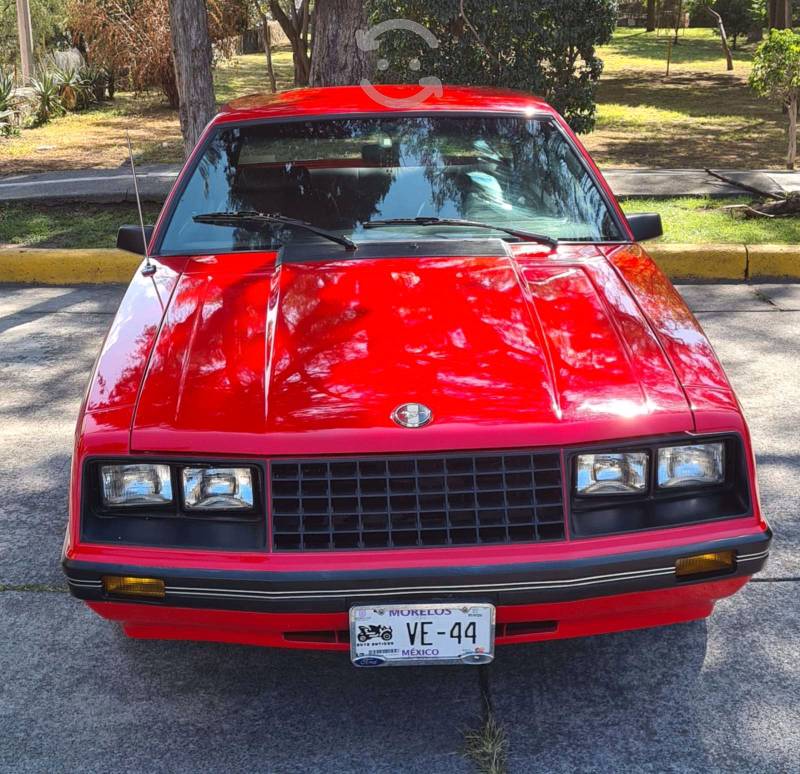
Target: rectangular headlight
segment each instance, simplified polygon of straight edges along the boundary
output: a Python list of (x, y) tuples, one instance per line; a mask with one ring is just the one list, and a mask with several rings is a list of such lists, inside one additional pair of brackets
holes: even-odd
[(184, 504), (187, 510), (232, 510), (253, 509), (254, 503), (252, 473), (250, 468), (242, 467), (185, 467), (182, 472), (184, 499)]
[(648, 476), (648, 454), (644, 452), (604, 452), (591, 454), (580, 454), (577, 458), (576, 495), (585, 495), (610, 496), (623, 494), (641, 494), (646, 492)]
[(168, 465), (134, 463), (136, 464), (108, 465), (101, 466), (100, 474), (103, 504), (106, 506), (117, 507), (149, 506), (169, 504), (173, 499), (170, 469)]
[(658, 449), (658, 488), (675, 488), (713, 485), (723, 483), (725, 476), (725, 443), (713, 443), (666, 447)]

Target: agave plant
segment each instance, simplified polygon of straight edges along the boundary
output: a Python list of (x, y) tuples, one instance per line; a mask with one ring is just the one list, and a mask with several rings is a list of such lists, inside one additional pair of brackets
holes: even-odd
[(63, 115), (65, 111), (60, 95), (61, 85), (54, 73), (48, 70), (42, 70), (30, 81), (36, 100), (36, 108), (34, 118), (36, 124), (46, 123), (52, 118)]
[(58, 86), (60, 101), (63, 107), (67, 110), (76, 110), (85, 105), (87, 90), (79, 70), (74, 68), (62, 68), (54, 67), (52, 70), (53, 77)]
[(0, 69), (0, 136), (7, 136), (19, 130), (16, 126), (18, 111), (13, 104), (14, 100), (14, 80), (12, 74), (4, 71)]
[(11, 103), (14, 90), (14, 82), (12, 74), (0, 69), (0, 113), (12, 109)]

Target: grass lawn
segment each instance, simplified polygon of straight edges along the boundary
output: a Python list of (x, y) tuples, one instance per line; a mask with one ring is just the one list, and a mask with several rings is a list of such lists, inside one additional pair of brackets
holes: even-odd
[[(27, 204), (0, 204), (0, 246), (93, 248), (114, 246), (118, 227), (123, 224), (139, 222), (135, 204), (51, 206)], [(747, 202), (746, 198), (724, 200), (695, 197), (664, 200), (629, 200), (622, 203), (626, 212), (656, 211), (661, 213), (666, 235), (659, 241), (678, 243), (800, 243), (800, 219), (748, 220), (734, 218), (720, 209), (723, 205)], [(160, 209), (157, 205), (144, 203), (146, 222), (153, 223)]]
[(752, 244), (775, 243), (800, 243), (800, 219), (794, 218), (767, 218), (745, 219), (732, 216), (722, 209), (725, 205), (748, 203), (748, 197), (717, 199), (705, 197), (685, 197), (670, 199), (633, 199), (621, 202), (623, 210), (627, 213), (644, 212), (660, 212), (664, 228), (664, 236), (658, 241), (676, 243), (737, 243)]
[[(641, 30), (619, 29), (610, 44), (598, 50), (606, 65), (598, 89), (598, 118), (596, 130), (582, 138), (600, 166), (777, 168), (783, 165), (786, 141), (786, 121), (779, 107), (756, 97), (746, 84), (754, 47), (741, 44), (734, 54), (735, 70), (728, 74), (717, 35), (710, 29), (688, 29), (673, 48), (671, 76), (665, 77), (667, 39)], [(94, 167), (115, 167), (125, 162), (125, 130), (130, 131), (137, 155), (145, 163), (181, 161), (182, 153), (177, 114), (166, 107), (159, 93), (135, 96), (123, 92), (113, 101), (91, 110), (59, 119), (37, 129), (23, 130), (20, 137), (0, 138), (0, 174)], [(242, 55), (220, 65), (214, 74), (219, 103), (247, 94), (268, 90), (264, 54)], [(277, 50), (274, 59), (279, 88), (291, 87), (292, 69), (290, 49)]]
[(738, 50), (734, 52), (734, 71), (727, 72), (718, 36), (710, 29), (687, 29), (672, 50), (670, 77), (665, 76), (667, 39), (641, 30), (619, 29), (611, 42), (598, 51), (605, 65), (598, 89), (597, 125), (595, 131), (581, 138), (600, 166), (686, 168), (762, 168), (783, 166), (786, 147), (786, 121), (779, 107), (755, 96), (747, 84), (754, 46), (746, 46), (740, 41)]
[[(107, 205), (71, 205), (49, 206), (27, 203), (23, 204), (0, 204), (0, 246), (88, 248), (113, 247), (116, 243), (117, 230), (121, 224), (138, 224), (138, 212), (134, 203)], [(143, 203), (143, 212), (146, 222), (153, 223), (161, 207), (150, 203)]]

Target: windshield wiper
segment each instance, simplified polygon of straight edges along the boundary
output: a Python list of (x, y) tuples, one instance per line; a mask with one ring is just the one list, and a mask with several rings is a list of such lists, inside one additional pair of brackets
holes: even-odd
[(261, 226), (276, 224), (305, 230), (344, 246), (348, 250), (356, 250), (359, 246), (347, 237), (341, 236), (305, 221), (292, 218), (276, 213), (267, 214), (254, 211), (235, 211), (233, 212), (216, 212), (204, 213), (193, 216), (193, 222), (211, 225), (231, 226), (235, 227), (248, 225)]
[(421, 226), (456, 226), (482, 228), (497, 230), (518, 238), (529, 241), (533, 241), (545, 244), (554, 248), (558, 246), (558, 240), (548, 236), (514, 228), (510, 228), (482, 222), (453, 218), (440, 218), (432, 216), (421, 216), (413, 218), (398, 218), (367, 221), (362, 224), (365, 229), (390, 226), (414, 225)]

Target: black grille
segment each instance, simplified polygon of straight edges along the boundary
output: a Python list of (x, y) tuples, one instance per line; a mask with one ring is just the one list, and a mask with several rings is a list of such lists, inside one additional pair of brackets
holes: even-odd
[(298, 460), (271, 463), (271, 512), (274, 549), (287, 551), (342, 550), (514, 543), (562, 540), (564, 536), (560, 454), (556, 453), (510, 453), (374, 457), (354, 459)]

